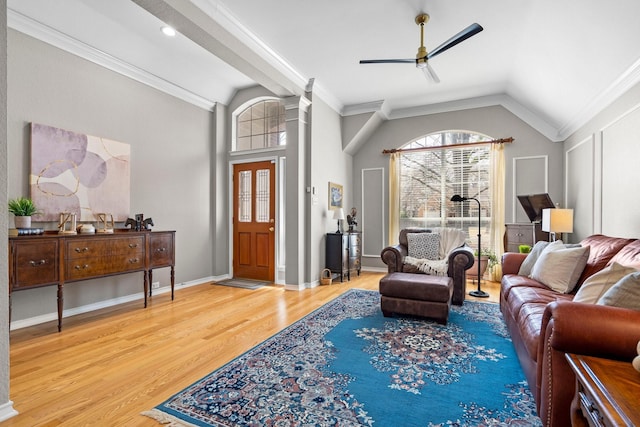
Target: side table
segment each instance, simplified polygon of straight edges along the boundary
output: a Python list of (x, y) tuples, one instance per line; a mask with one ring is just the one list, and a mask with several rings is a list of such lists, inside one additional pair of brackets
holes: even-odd
[(626, 362), (594, 357), (571, 354), (566, 354), (567, 359), (576, 376), (576, 392), (571, 409), (572, 426), (640, 426), (640, 411), (638, 407), (638, 400), (640, 396), (640, 373), (633, 368), (630, 361)]

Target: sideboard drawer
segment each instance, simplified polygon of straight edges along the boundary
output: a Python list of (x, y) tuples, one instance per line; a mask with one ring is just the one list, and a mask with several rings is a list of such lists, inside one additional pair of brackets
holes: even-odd
[(87, 257), (128, 255), (131, 256), (138, 254), (143, 254), (144, 250), (144, 236), (136, 236), (116, 239), (112, 238), (101, 238), (96, 236), (91, 238), (81, 239), (71, 239), (66, 242), (66, 260), (83, 259)]
[(14, 263), (13, 268), (15, 275), (13, 279), (13, 289), (21, 289), (46, 285), (58, 282), (58, 241), (49, 241), (35, 240), (33, 241), (14, 241), (12, 247), (13, 255), (12, 259)]
[(67, 260), (65, 268), (65, 280), (70, 281), (93, 277), (97, 277), (131, 271), (144, 270), (144, 259), (142, 254), (132, 255), (119, 255), (107, 257), (86, 257), (81, 259)]
[(149, 235), (150, 259), (150, 268), (168, 266), (172, 264), (174, 257), (174, 233), (157, 233)]

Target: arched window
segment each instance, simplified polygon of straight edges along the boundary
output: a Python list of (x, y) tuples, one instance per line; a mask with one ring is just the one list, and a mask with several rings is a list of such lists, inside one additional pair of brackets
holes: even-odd
[(236, 138), (234, 151), (239, 151), (261, 149), (286, 145), (285, 116), (284, 106), (279, 100), (271, 99), (258, 101), (245, 109), (236, 116)]
[(463, 131), (443, 131), (422, 137), (405, 145), (402, 150), (415, 149), (414, 151), (403, 151), (399, 159), (400, 189), (399, 199), (400, 203), (400, 229), (411, 227), (451, 227), (465, 230), (469, 238), (468, 242), (472, 247), (476, 246), (474, 236), (478, 235), (478, 204), (474, 201), (455, 203), (449, 201), (454, 194), (476, 198), (480, 203), (481, 233), (488, 242), (491, 219), (491, 204), (489, 187), (490, 177), (490, 145), (459, 145), (492, 140), (489, 136)]

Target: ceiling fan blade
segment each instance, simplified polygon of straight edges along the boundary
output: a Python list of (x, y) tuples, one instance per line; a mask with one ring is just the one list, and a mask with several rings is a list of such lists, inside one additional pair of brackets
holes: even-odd
[(364, 60), (360, 60), (359, 63), (362, 64), (368, 64), (389, 63), (411, 63), (415, 64), (417, 59), (413, 58), (411, 59), (380, 59)]
[(427, 59), (430, 59), (434, 57), (467, 39), (482, 31), (483, 27), (477, 23), (474, 23), (458, 33), (449, 39), (433, 50), (427, 55)]
[(440, 83), (440, 80), (435, 71), (429, 64), (427, 61), (425, 64), (426, 66), (422, 68), (422, 70), (427, 80), (430, 82), (436, 83)]

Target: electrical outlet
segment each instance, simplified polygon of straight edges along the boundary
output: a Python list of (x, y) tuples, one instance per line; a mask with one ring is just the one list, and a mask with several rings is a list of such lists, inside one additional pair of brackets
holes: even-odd
[(153, 282), (151, 288), (154, 289), (158, 289), (160, 286), (160, 282)]

